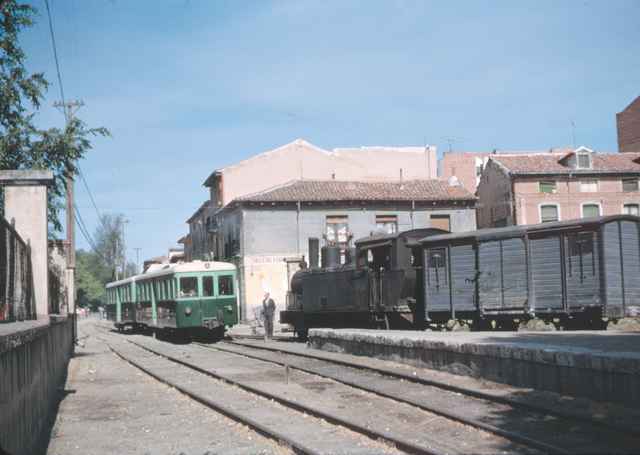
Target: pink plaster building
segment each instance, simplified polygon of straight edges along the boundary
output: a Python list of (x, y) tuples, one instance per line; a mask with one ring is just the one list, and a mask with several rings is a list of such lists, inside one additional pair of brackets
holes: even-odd
[(495, 150), (491, 152), (445, 152), (440, 163), (440, 177), (444, 180), (448, 180), (452, 177), (455, 177), (463, 187), (473, 194), (475, 193), (478, 185), (479, 185), (483, 170), (491, 156), (522, 156), (555, 153), (568, 153), (572, 149), (564, 148), (552, 148), (547, 150), (526, 150), (521, 151)]
[(584, 146), (568, 153), (553, 153), (523, 156), (491, 156), (486, 164), (477, 192), (479, 202), (477, 210), (477, 223), (479, 228), (539, 223), (621, 213), (638, 215), (640, 211), (640, 153), (609, 154), (595, 153)]

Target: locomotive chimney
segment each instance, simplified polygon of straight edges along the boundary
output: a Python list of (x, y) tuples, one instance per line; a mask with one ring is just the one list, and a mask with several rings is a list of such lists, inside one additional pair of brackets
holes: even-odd
[(309, 253), (308, 251), (309, 263), (309, 267), (312, 269), (318, 268), (319, 252), (319, 238), (308, 238), (308, 245)]

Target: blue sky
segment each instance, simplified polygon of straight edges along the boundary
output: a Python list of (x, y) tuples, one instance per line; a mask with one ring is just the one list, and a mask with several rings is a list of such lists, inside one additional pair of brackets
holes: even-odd
[[(436, 144), (441, 151), (448, 147), (446, 137), (456, 137), (455, 150), (534, 149), (571, 145), (571, 121), (575, 122), (576, 142), (598, 150), (617, 151), (615, 116), (640, 93), (640, 1), (475, 1), (351, 0), (281, 1), (219, 0), (51, 0), (66, 97), (87, 103), (77, 114), (90, 125), (109, 127), (114, 137), (95, 141), (95, 148), (81, 164), (101, 213), (124, 213), (129, 220), (127, 233), (128, 257), (135, 259), (134, 247), (142, 247), (142, 258), (163, 254), (188, 229), (184, 222), (208, 196), (201, 183), (214, 169), (301, 137), (327, 149), (339, 146)], [(40, 11), (36, 26), (21, 35), (32, 71), (44, 71), (52, 84), (37, 121), (43, 126), (62, 125), (62, 115), (51, 106), (59, 95), (43, 0), (31, 1)], [(77, 202), (86, 223), (92, 232), (98, 219), (82, 185), (77, 183)], [(87, 242), (78, 235), (78, 247), (87, 248)]]

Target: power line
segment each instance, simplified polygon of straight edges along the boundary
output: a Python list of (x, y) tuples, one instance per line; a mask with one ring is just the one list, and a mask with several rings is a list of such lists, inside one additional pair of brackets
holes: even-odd
[[(51, 9), (50, 10), (49, 0), (45, 0), (45, 2), (48, 18), (49, 29), (51, 38), (56, 69), (60, 92), (61, 98), (62, 103), (65, 104), (64, 88), (63, 87), (61, 74), (56, 44), (54, 31), (53, 27)], [(69, 120), (67, 117), (67, 121)], [(66, 111), (65, 116), (66, 118)]]
[(92, 204), (98, 217), (98, 220), (106, 230), (106, 227), (103, 220), (99, 210), (96, 204), (93, 196), (89, 186), (85, 178), (79, 165), (78, 166), (78, 173), (80, 176), (86, 189)]

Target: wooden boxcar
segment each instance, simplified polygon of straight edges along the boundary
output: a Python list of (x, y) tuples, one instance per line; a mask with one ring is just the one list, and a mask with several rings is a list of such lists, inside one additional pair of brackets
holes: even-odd
[(170, 264), (149, 271), (143, 274), (107, 284), (107, 315), (119, 330), (128, 327), (148, 326), (153, 328), (194, 330), (199, 329), (207, 329), (213, 331), (222, 331), (238, 322), (237, 287), (236, 267), (231, 263), (194, 261), (187, 263)]
[(425, 321), (440, 323), (452, 319), (473, 321), (477, 323), (493, 320), (518, 320), (536, 317), (544, 319), (578, 319), (597, 326), (604, 320), (640, 316), (640, 217), (627, 215), (618, 215), (561, 222), (480, 230), (465, 233), (434, 236), (420, 240), (421, 260), (423, 264), (421, 304), (425, 307)]

